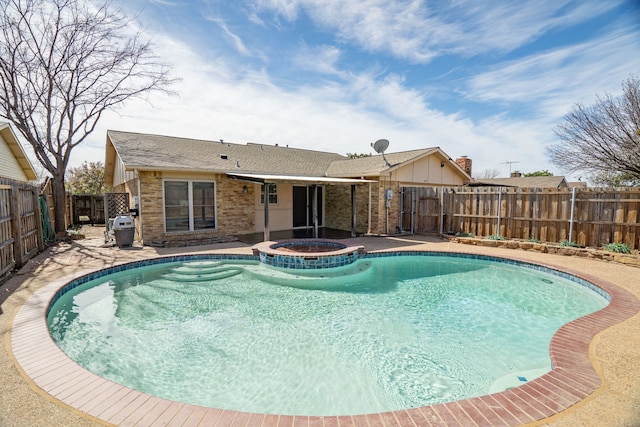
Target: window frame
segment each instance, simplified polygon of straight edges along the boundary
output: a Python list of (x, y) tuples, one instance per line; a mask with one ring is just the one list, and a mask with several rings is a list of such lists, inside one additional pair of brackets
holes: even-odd
[[(265, 188), (266, 187), (268, 188), (269, 204), (278, 204), (278, 185), (275, 183), (265, 183), (262, 185), (260, 185), (261, 190), (260, 191), (260, 204), (264, 206)], [(272, 201), (272, 197), (274, 200), (276, 201)], [(273, 191), (270, 190), (273, 188)]]
[[(178, 179), (166, 178), (162, 180), (162, 200), (163, 222), (163, 228), (165, 233), (170, 234), (213, 231), (218, 229), (217, 202), (217, 184), (216, 180), (196, 179)], [(174, 230), (168, 231), (167, 228), (166, 182), (186, 182), (188, 191), (188, 223), (189, 225), (187, 230)], [(194, 203), (194, 191), (193, 189), (194, 183), (200, 183), (213, 184), (213, 220), (214, 226), (211, 228), (195, 228)]]

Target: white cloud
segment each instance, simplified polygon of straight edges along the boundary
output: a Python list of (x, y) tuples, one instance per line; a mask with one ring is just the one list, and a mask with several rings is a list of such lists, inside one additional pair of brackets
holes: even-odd
[[(391, 141), (390, 152), (435, 146), (439, 146), (452, 157), (467, 155), (472, 157), (476, 170), (500, 167), (499, 163), (522, 152), (513, 142), (512, 128), (503, 128), (498, 120), (475, 127), (471, 121), (429, 109), (421, 93), (406, 89), (397, 75), (379, 81), (375, 75), (354, 76), (347, 84), (329, 83), (323, 86), (307, 86), (289, 91), (276, 87), (265, 73), (247, 73), (241, 78), (235, 78), (231, 70), (222, 65), (211, 67), (186, 47), (178, 48), (173, 41), (172, 53), (183, 80), (176, 89), (181, 97), (153, 96), (154, 108), (139, 100), (131, 104), (119, 114), (107, 114), (89, 142), (75, 149), (72, 166), (85, 160), (94, 161), (104, 159), (105, 134), (107, 129), (159, 134), (243, 143), (250, 141), (341, 153), (352, 152), (372, 153), (370, 143), (384, 137)], [(525, 153), (532, 162), (527, 170), (541, 169), (543, 165), (540, 153), (535, 153), (535, 144), (529, 142), (530, 152)], [(535, 135), (530, 135), (527, 141), (535, 139)], [(495, 158), (495, 153), (501, 153), (501, 158)], [(534, 162), (538, 157), (539, 165)]]
[(596, 93), (602, 94), (606, 91), (618, 92), (621, 84), (633, 71), (640, 70), (640, 56), (628, 53), (640, 51), (640, 40), (637, 32), (632, 33), (628, 31), (616, 30), (590, 42), (536, 54), (517, 60), (495, 66), (493, 70), (479, 74), (470, 79), (466, 97), (471, 100), (486, 102), (497, 102), (507, 105), (515, 103), (525, 104), (537, 108), (536, 115), (550, 117), (563, 116), (574, 103), (594, 103)]
[(336, 67), (336, 63), (340, 58), (341, 53), (340, 49), (334, 46), (326, 45), (314, 46), (312, 47), (303, 42), (302, 42), (293, 59), (293, 63), (302, 70), (309, 70), (325, 74), (342, 74)]
[(603, 2), (596, 0), (577, 3), (570, 0), (515, 2), (510, 0), (486, 2), (480, 2), (468, 0), (449, 3), (438, 2), (428, 3), (422, 0), (370, 0), (351, 2), (340, 0), (273, 0), (259, 2), (258, 13), (268, 11), (290, 22), (295, 21), (303, 11), (311, 20), (341, 41), (356, 44), (362, 50), (378, 53), (382, 52), (390, 56), (409, 60), (415, 63), (427, 63), (437, 56), (452, 53), (469, 56), (496, 51), (506, 52), (514, 50), (550, 31), (563, 26), (582, 22), (602, 14), (618, 6), (623, 0)]
[[(324, 44), (312, 45), (301, 44), (294, 57), (294, 76), (299, 69), (324, 73), (323, 80), (308, 80), (297, 86), (271, 75), (264, 69), (254, 69), (240, 57), (190, 47), (178, 39), (159, 34), (157, 54), (175, 64), (174, 74), (183, 80), (173, 88), (180, 96), (172, 97), (156, 94), (151, 97), (152, 107), (141, 101), (131, 103), (117, 113), (107, 114), (88, 142), (74, 150), (72, 166), (88, 161), (103, 160), (106, 129), (112, 129), (243, 143), (248, 141), (337, 152), (371, 152), (370, 143), (383, 137), (390, 140), (390, 152), (439, 146), (452, 157), (467, 155), (473, 159), (475, 171), (498, 169), (506, 176), (508, 168), (504, 161), (520, 161), (517, 167), (525, 172), (552, 168), (545, 156), (543, 147), (555, 141), (552, 132), (554, 122), (575, 102), (590, 102), (603, 90), (617, 90), (630, 71), (640, 69), (639, 56), (628, 53), (640, 51), (636, 33), (625, 27), (611, 32), (592, 43), (535, 54), (520, 60), (500, 64), (470, 79), (465, 94), (467, 98), (498, 113), (476, 122), (459, 113), (447, 114), (434, 108), (435, 102), (422, 90), (409, 87), (405, 76), (390, 71), (385, 64), (375, 64), (359, 74), (342, 70), (343, 50), (337, 45)], [(282, 19), (295, 20), (302, 11), (315, 14), (315, 22), (333, 25), (343, 37), (352, 37), (372, 49), (389, 49), (422, 61), (434, 54), (434, 40), (444, 40), (445, 32), (451, 30), (443, 46), (453, 49), (469, 41), (471, 47), (499, 46), (500, 41), (496, 34), (519, 30), (511, 25), (502, 29), (488, 28), (497, 18), (476, 17), (475, 25), (488, 27), (475, 39), (449, 17), (438, 18), (420, 2), (392, 2), (387, 10), (383, 1), (337, 3), (327, 0), (323, 12), (318, 1), (261, 2), (250, 22), (271, 26), (264, 10), (275, 10)], [(513, 36), (523, 41), (538, 29), (558, 25), (549, 11), (557, 9), (542, 4), (549, 22), (534, 25)], [(535, 112), (530, 117), (518, 118), (507, 114), (509, 105), (530, 106)], [(496, 17), (504, 17), (508, 10), (525, 16), (525, 11), (509, 9), (508, 5), (496, 12)], [(588, 12), (578, 7), (573, 10), (577, 22)], [(393, 17), (393, 11), (403, 7), (412, 12)], [(428, 22), (431, 28), (419, 28)]]

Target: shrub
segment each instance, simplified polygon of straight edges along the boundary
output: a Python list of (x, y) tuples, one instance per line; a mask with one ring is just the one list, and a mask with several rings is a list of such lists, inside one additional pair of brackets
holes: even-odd
[(493, 235), (490, 235), (486, 237), (486, 239), (491, 240), (505, 240), (505, 238), (504, 237), (497, 234)]
[(474, 234), (472, 233), (462, 232), (458, 232), (457, 234), (456, 232), (456, 237), (474, 237)]
[(540, 243), (542, 242), (538, 239), (534, 238), (530, 238), (528, 241), (532, 243)]
[(606, 251), (614, 252), (619, 253), (623, 253), (627, 254), (631, 253), (631, 250), (626, 244), (622, 243), (610, 243), (606, 245), (602, 248)]
[(564, 240), (562, 240), (559, 244), (564, 247), (578, 247), (580, 246), (576, 243), (572, 241)]

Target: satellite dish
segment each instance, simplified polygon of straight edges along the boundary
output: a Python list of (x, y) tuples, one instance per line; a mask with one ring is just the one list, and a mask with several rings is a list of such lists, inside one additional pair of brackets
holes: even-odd
[(387, 149), (389, 145), (389, 141), (386, 139), (380, 139), (373, 143), (371, 145), (377, 153), (383, 153)]

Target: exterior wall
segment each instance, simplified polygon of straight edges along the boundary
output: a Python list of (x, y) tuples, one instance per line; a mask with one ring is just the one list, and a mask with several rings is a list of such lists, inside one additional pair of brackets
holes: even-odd
[(28, 182), (29, 180), (7, 143), (1, 135), (0, 137), (0, 177), (7, 178), (21, 182)]
[[(269, 203), (269, 231), (288, 230), (292, 228), (293, 220), (293, 185), (284, 183), (277, 183), (277, 191), (278, 203)], [(261, 191), (261, 184), (245, 184), (252, 189), (254, 195), (253, 199), (255, 207), (253, 214), (254, 220), (254, 230), (248, 229), (242, 234), (264, 232), (264, 204), (260, 201)]]
[[(136, 207), (134, 196), (138, 195), (139, 215), (136, 225), (144, 244), (153, 244), (168, 241), (215, 239), (219, 237), (262, 232), (264, 228), (264, 206), (260, 202), (260, 185), (230, 179), (224, 174), (161, 172), (138, 171), (138, 179), (134, 179), (134, 171), (125, 171), (119, 157), (114, 168), (114, 191), (130, 193), (130, 206)], [(356, 186), (356, 233), (395, 234), (400, 231), (400, 186), (454, 186), (463, 184), (463, 179), (458, 170), (436, 156), (429, 156), (392, 172), (389, 176), (378, 177), (378, 182)], [(166, 233), (164, 229), (163, 179), (216, 181), (216, 229)], [(344, 230), (351, 230), (351, 185), (329, 185), (324, 187), (324, 226)], [(293, 222), (293, 184), (278, 183), (278, 203), (270, 204), (269, 220), (270, 230), (274, 231), (291, 229)], [(387, 208), (385, 196), (386, 190), (391, 190), (392, 197)], [(248, 190), (244, 194), (243, 186)]]
[[(351, 231), (352, 208), (351, 203), (351, 185), (332, 185), (325, 187), (325, 226), (329, 228)], [(356, 233), (361, 234), (366, 233), (368, 228), (369, 202), (369, 185), (356, 185)]]
[(119, 156), (117, 156), (114, 168), (113, 184), (114, 190), (116, 186), (121, 185), (125, 183), (134, 179), (134, 171), (126, 171), (124, 164)]
[[(254, 218), (255, 204), (254, 206), (255, 190), (254, 185), (247, 185), (248, 192), (243, 194), (243, 187), (245, 183), (230, 179), (225, 175), (213, 174), (176, 174), (140, 171), (138, 176), (140, 181), (140, 215), (138, 221), (139, 232), (144, 244), (156, 244), (166, 241), (182, 241), (212, 239), (233, 235), (251, 233), (255, 229)], [(167, 179), (183, 179), (216, 181), (216, 229), (165, 233), (163, 195), (163, 182)], [(123, 189), (130, 187), (123, 185)], [(120, 187), (114, 190), (118, 192)]]
[[(397, 233), (399, 228), (400, 208), (400, 199), (399, 195), (400, 183), (381, 177), (379, 182), (373, 182), (368, 185), (357, 185), (356, 190), (356, 233), (363, 233), (369, 232), (374, 235), (391, 234)], [(336, 186), (328, 186), (327, 194), (326, 213), (327, 227), (351, 231), (351, 199), (350, 186)], [(392, 197), (388, 210), (385, 203), (385, 192), (388, 188), (392, 190)], [(369, 211), (369, 188), (371, 188), (371, 211)], [(370, 230), (368, 230), (370, 212), (371, 216)]]
[[(374, 193), (376, 197), (372, 197), (375, 201), (374, 210), (378, 213), (375, 217), (376, 221), (372, 223), (371, 234), (394, 234), (399, 232), (400, 204), (400, 196), (399, 198), (400, 184), (397, 180), (382, 179), (379, 183), (378, 187)], [(392, 197), (388, 209), (386, 206), (385, 194), (386, 190), (392, 190)]]
[(410, 164), (400, 168), (393, 173), (393, 179), (401, 182), (405, 185), (414, 186), (426, 185), (433, 186), (459, 186), (464, 184), (464, 179), (449, 161), (440, 159), (438, 156), (432, 155), (418, 160)]

